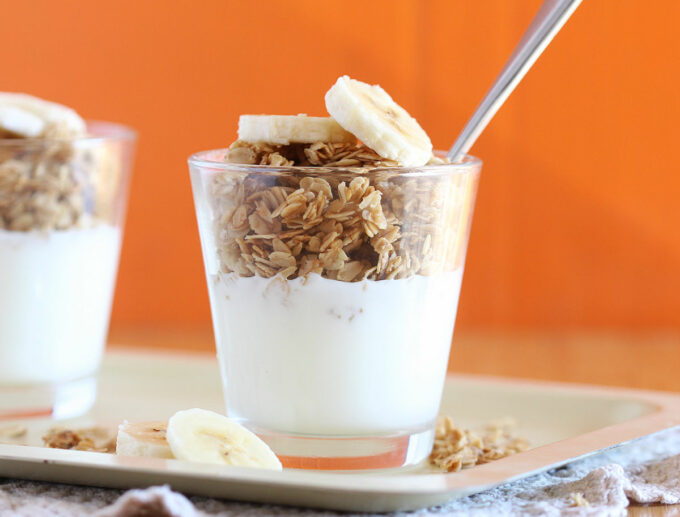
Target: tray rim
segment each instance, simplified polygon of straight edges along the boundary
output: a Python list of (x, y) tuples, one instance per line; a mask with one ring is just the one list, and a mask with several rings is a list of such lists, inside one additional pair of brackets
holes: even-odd
[[(605, 397), (645, 403), (651, 407), (650, 413), (562, 440), (543, 445), (509, 457), (457, 473), (377, 473), (339, 473), (289, 470), (277, 472), (149, 458), (120, 457), (109, 454), (28, 446), (0, 444), (0, 475), (17, 478), (116, 488), (128, 488), (167, 483), (176, 490), (190, 494), (264, 503), (317, 507), (336, 510), (377, 512), (411, 510), (442, 503), (448, 500), (472, 494), (566, 464), (680, 425), (680, 394), (647, 390), (458, 373), (447, 375), (447, 383), (453, 379), (529, 389), (541, 388), (557, 392)], [(189, 354), (181, 352), (169, 355), (174, 359), (191, 357), (202, 362), (211, 361), (207, 354)], [(155, 357), (153, 353), (113, 350), (111, 356)]]

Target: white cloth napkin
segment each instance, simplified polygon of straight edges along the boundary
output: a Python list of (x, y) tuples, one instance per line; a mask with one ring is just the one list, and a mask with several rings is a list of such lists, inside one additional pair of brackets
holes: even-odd
[[(680, 503), (680, 429), (673, 429), (638, 441), (623, 447), (554, 470), (447, 503), (441, 506), (392, 515), (407, 516), (449, 515), (496, 516), (612, 516), (625, 515), (629, 502), (675, 504)], [(146, 515), (178, 517), (280, 515), (328, 516), (339, 515), (333, 512), (231, 502), (199, 497), (187, 498), (165, 487), (131, 490), (120, 496), (120, 491), (0, 479), (0, 516), (43, 517), (93, 515), (97, 517), (128, 517)], [(574, 494), (581, 494), (589, 506), (574, 506)]]

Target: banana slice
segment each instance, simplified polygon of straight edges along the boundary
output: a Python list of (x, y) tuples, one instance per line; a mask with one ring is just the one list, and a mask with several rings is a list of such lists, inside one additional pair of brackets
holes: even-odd
[[(0, 111), (5, 110), (5, 119), (0, 119), (0, 129), (21, 137), (72, 138), (84, 135), (86, 131), (86, 125), (83, 119), (73, 110), (65, 106), (25, 94), (0, 92)], [(38, 125), (38, 120), (42, 122), (42, 126)]]
[(28, 138), (35, 138), (41, 135), (45, 129), (45, 122), (39, 117), (29, 112), (14, 106), (0, 104), (0, 133), (6, 133), (10, 136)]
[(154, 422), (132, 423), (125, 421), (119, 427), (116, 445), (116, 454), (124, 456), (137, 456), (161, 458), (172, 458), (174, 457), (166, 438), (167, 423), (163, 422)]
[(344, 76), (339, 78), (326, 94), (325, 99), (328, 112), (341, 126), (355, 135), (363, 144), (372, 149), (382, 157), (393, 160), (404, 166), (412, 167), (425, 165), (432, 156), (432, 144), (428, 136), (415, 119), (409, 115), (407, 111), (393, 101), (391, 97), (378, 85), (370, 85)]
[(239, 127), (238, 132), (239, 140), (252, 143), (265, 143), (287, 145), (293, 143), (342, 142), (356, 142), (356, 137), (341, 127), (336, 121), (329, 117), (309, 117), (305, 115), (290, 116), (274, 115), (241, 115), (239, 119)]
[(195, 408), (177, 412), (168, 420), (167, 439), (175, 457), (181, 460), (229, 465), (283, 470), (281, 463), (266, 443), (244, 427), (224, 416), (214, 412)]

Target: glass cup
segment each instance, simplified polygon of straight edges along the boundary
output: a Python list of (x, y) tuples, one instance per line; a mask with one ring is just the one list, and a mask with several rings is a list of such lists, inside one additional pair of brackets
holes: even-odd
[(468, 155), (461, 163), (409, 168), (383, 168), (364, 173), (344, 168), (255, 166), (225, 163), (225, 149), (195, 153), (189, 163), (227, 413), (265, 439), (287, 467), (338, 470), (389, 468), (417, 464), (429, 455), (446, 372), (481, 161)]
[(111, 123), (90, 122), (87, 136), (70, 140), (0, 138), (0, 420), (41, 416), (64, 418), (75, 416), (88, 410), (96, 397), (96, 377), (105, 345), (118, 263), (129, 176), (136, 135), (131, 129)]

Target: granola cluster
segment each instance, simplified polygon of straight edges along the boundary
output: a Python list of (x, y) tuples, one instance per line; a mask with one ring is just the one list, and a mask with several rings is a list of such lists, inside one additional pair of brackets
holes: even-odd
[(68, 449), (97, 452), (111, 453), (115, 453), (116, 447), (116, 439), (109, 430), (97, 427), (75, 430), (59, 428), (51, 428), (43, 438), (44, 446), (51, 448)]
[(265, 143), (255, 144), (236, 140), (231, 146), (225, 157), (225, 161), (232, 163), (281, 167), (299, 166), (304, 167), (314, 166), (335, 167), (354, 167), (364, 169), (383, 167), (397, 166), (397, 162), (383, 158), (370, 148), (354, 143), (326, 143), (278, 145)]
[(49, 144), (24, 147), (19, 139), (0, 143), (0, 229), (16, 231), (64, 229), (79, 225), (85, 213), (85, 204), (82, 190), (84, 185), (70, 164), (73, 152), (70, 145), (66, 143)]
[(441, 417), (437, 422), (434, 445), (430, 457), (431, 464), (449, 472), (456, 472), (476, 465), (490, 462), (526, 450), (529, 445), (526, 439), (516, 437), (511, 434), (513, 423), (504, 423), (487, 426), (482, 434), (477, 434), (456, 425), (450, 417)]
[[(389, 171), (396, 163), (382, 158), (369, 148), (353, 143), (327, 143), (279, 145), (253, 144), (236, 141), (224, 157), (228, 163), (296, 168), (271, 174), (228, 171), (212, 175), (208, 189), (215, 226), (215, 235), (221, 271), (245, 277), (254, 276), (269, 278), (279, 275), (289, 280), (316, 272), (326, 278), (349, 282), (405, 278), (416, 274), (427, 275), (455, 266), (461, 260), (459, 239), (463, 237), (465, 198), (473, 190), (459, 178), (433, 175), (401, 176)], [(434, 157), (431, 164), (441, 164), (445, 161)]]
[(34, 230), (47, 231), (84, 227), (91, 224), (93, 216), (105, 217), (113, 208), (115, 182), (120, 171), (112, 155), (102, 148), (78, 149), (68, 141), (44, 140), (27, 142), (21, 139), (0, 139), (0, 230), (25, 232)]

